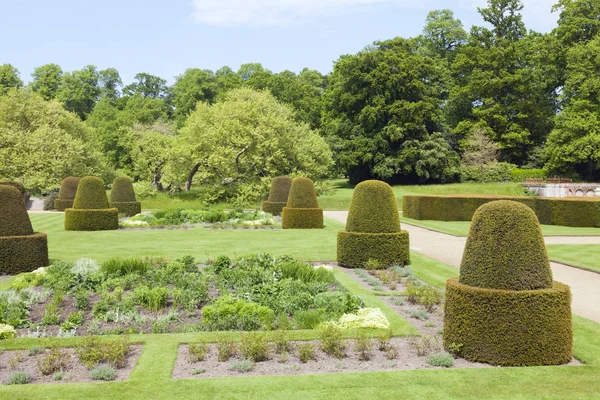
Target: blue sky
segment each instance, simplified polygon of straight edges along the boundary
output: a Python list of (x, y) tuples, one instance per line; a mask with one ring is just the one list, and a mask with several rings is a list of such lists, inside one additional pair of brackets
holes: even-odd
[[(118, 69), (125, 84), (130, 83), (137, 72), (146, 72), (163, 77), (170, 83), (187, 68), (204, 68), (215, 70), (226, 64), (236, 70), (241, 63), (258, 62), (275, 72), (287, 69), (298, 72), (305, 66), (326, 73), (331, 71), (334, 61), (342, 54), (355, 53), (374, 41), (398, 36), (413, 37), (421, 32), (427, 12), (435, 9), (450, 8), (466, 27), (484, 24), (477, 12), (477, 6), (485, 6), (486, 0), (443, 1), (439, 0), (146, 0), (105, 0), (101, 2), (77, 0), (0, 0), (0, 8), (3, 14), (0, 26), (0, 64), (10, 63), (18, 68), (24, 81), (29, 81), (34, 67), (49, 63), (59, 64), (66, 72), (90, 64), (96, 65), (99, 69), (113, 67)], [(549, 13), (554, 0), (525, 0), (523, 15), (527, 28), (546, 33), (556, 25), (557, 13)]]

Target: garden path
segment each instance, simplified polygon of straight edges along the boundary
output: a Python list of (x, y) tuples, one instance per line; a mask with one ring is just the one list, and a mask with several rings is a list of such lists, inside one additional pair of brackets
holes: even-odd
[[(574, 313), (600, 323), (600, 274), (587, 271), (557, 263), (551, 262), (554, 279), (570, 286), (573, 298), (572, 307)], [(402, 229), (409, 231), (411, 250), (416, 251), (459, 269), (466, 240), (466, 237), (458, 237), (402, 223)], [(549, 237), (545, 239), (547, 244), (593, 244), (600, 243), (600, 237), (585, 238), (581, 237)], [(342, 223), (346, 222), (348, 211), (325, 211), (324, 216)], [(585, 239), (594, 239), (597, 241), (589, 241)]]

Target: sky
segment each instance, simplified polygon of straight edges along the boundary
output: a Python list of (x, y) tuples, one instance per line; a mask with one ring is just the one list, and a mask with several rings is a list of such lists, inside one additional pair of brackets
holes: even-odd
[[(286, 69), (297, 72), (306, 67), (328, 73), (340, 55), (355, 53), (375, 41), (397, 37), (413, 37), (421, 33), (427, 13), (432, 10), (447, 8), (452, 10), (468, 32), (472, 25), (485, 26), (476, 8), (486, 6), (486, 0), (265, 0), (112, 0), (95, 1), (74, 0), (0, 0), (1, 19), (0, 28), (0, 64), (10, 63), (20, 71), (21, 79), (27, 83), (35, 67), (48, 63), (58, 63), (64, 71), (77, 70), (91, 63), (101, 69), (112, 67), (119, 71), (124, 84), (130, 83), (137, 72), (145, 72), (165, 78), (170, 84), (188, 68), (217, 69), (226, 65), (237, 70), (242, 63), (259, 62), (266, 68), (278, 73)], [(523, 18), (527, 28), (547, 33), (555, 26), (558, 15), (549, 11), (556, 0), (524, 0)]]

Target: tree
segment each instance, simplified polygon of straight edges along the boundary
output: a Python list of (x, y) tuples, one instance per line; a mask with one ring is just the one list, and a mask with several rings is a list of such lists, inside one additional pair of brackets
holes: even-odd
[(268, 71), (259, 63), (247, 63), (241, 65), (239, 70), (238, 71), (238, 75), (245, 81), (246, 81), (252, 77), (252, 75), (256, 73)]
[(101, 94), (101, 89), (99, 86), (99, 75), (95, 66), (91, 65), (87, 65), (83, 69), (65, 73), (62, 77), (60, 85), (57, 93), (56, 98), (62, 102), (67, 110), (76, 113), (83, 121), (93, 109)]
[(481, 183), (485, 183), (485, 168), (491, 164), (497, 161), (498, 151), (498, 145), (490, 139), (485, 129), (481, 128), (475, 128), (472, 133), (470, 138), (466, 142), (465, 149), (462, 158), (464, 166), (471, 166), (479, 168), (480, 171)]
[(378, 42), (355, 55), (342, 56), (336, 63), (324, 95), (324, 111), (322, 128), (330, 143), (334, 144), (338, 165), (350, 178), (353, 183), (372, 178), (390, 181), (415, 181), (442, 180), (446, 178), (446, 170), (458, 165), (458, 156), (450, 147), (448, 135), (444, 134), (441, 107), (441, 78), (443, 74), (441, 68), (434, 59), (414, 52), (414, 42), (400, 38), (388, 41)]
[(152, 186), (156, 187), (159, 190), (163, 190), (163, 185), (162, 180), (164, 168), (169, 160), (169, 151), (173, 146), (175, 141), (174, 128), (172, 124), (164, 122), (159, 122), (149, 125), (135, 124), (130, 133), (132, 153), (136, 174), (143, 180), (150, 181)]
[(557, 115), (555, 128), (548, 138), (546, 149), (546, 166), (551, 172), (570, 175), (577, 173), (589, 181), (599, 179), (598, 166), (600, 159), (600, 62), (598, 55), (600, 51), (600, 35), (588, 42), (577, 44), (568, 51), (566, 59), (566, 79), (563, 91), (564, 109)]
[(34, 69), (34, 71), (31, 75), (33, 79), (29, 86), (31, 90), (38, 93), (46, 100), (50, 100), (55, 98), (60, 87), (63, 74), (62, 68), (56, 64), (46, 64)]
[(178, 126), (182, 126), (187, 116), (195, 108), (197, 101), (204, 101), (209, 103), (213, 103), (219, 91), (218, 84), (215, 75), (212, 71), (194, 68), (185, 70), (183, 75), (178, 76), (175, 83), (172, 88), (173, 104), (175, 108), (174, 115)]
[(6, 94), (11, 88), (19, 88), (23, 86), (23, 82), (21, 80), (19, 76), (19, 71), (15, 67), (10, 64), (4, 64), (0, 66), (0, 95)]
[(68, 176), (102, 175), (107, 173), (103, 158), (91, 130), (84, 125), (75, 115), (65, 111), (58, 101), (46, 101), (38, 94), (31, 91), (12, 89), (4, 96), (0, 96), (0, 157), (0, 177), (5, 179), (22, 180), (26, 187), (38, 191), (46, 191), (58, 188), (62, 179)]
[(99, 72), (99, 83), (101, 90), (100, 97), (105, 98), (112, 100), (115, 100), (119, 98), (120, 94), (119, 88), (123, 86), (119, 73), (115, 68), (107, 68)]
[(146, 73), (137, 73), (134, 78), (134, 82), (124, 87), (123, 92), (125, 95), (130, 96), (137, 94), (145, 98), (166, 99), (169, 93), (168, 88), (166, 84), (166, 80), (156, 76)]
[(243, 78), (229, 67), (225, 66), (215, 72), (215, 78), (217, 85), (219, 94), (224, 93), (242, 86), (244, 82)]
[(435, 10), (428, 13), (426, 20), (426, 24), (423, 30), (422, 35), (426, 42), (428, 48), (433, 54), (437, 54), (442, 58), (446, 58), (460, 45), (466, 42), (468, 36), (464, 29), (461, 21), (454, 18), (453, 12), (447, 8), (442, 10)]
[(295, 121), (292, 109), (279, 102), (268, 92), (259, 92), (245, 87), (228, 92), (222, 100), (212, 105), (200, 102), (190, 115), (181, 131), (181, 146), (188, 149), (188, 170), (193, 174), (188, 174), (186, 187), (189, 188), (196, 172), (200, 170), (202, 182), (213, 185), (216, 190), (235, 194), (244, 185), (259, 183), (262, 178), (281, 175), (300, 174), (314, 178), (326, 176), (332, 163), (331, 152), (323, 139), (306, 125)]

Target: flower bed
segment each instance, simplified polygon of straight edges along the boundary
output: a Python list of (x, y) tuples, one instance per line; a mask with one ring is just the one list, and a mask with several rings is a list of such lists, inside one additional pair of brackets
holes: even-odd
[(203, 226), (210, 229), (272, 229), (280, 227), (280, 218), (259, 210), (250, 211), (238, 210), (225, 211), (217, 210), (197, 210), (174, 209), (170, 210), (161, 210), (137, 215), (120, 221), (120, 227), (125, 228), (162, 228)]

